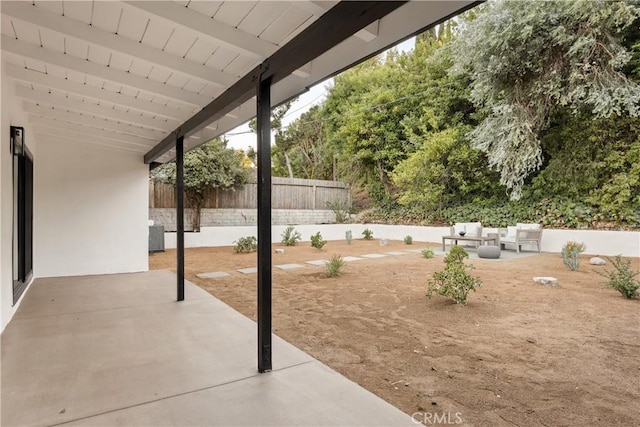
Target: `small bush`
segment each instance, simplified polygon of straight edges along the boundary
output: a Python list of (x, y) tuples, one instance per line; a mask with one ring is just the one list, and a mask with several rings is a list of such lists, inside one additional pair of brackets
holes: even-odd
[(369, 240), (373, 239), (373, 231), (369, 229), (365, 229), (362, 233), (362, 234), (364, 237), (364, 239)]
[(248, 253), (253, 252), (257, 250), (257, 238), (253, 236), (247, 236), (245, 237), (241, 237), (238, 241), (234, 241), (234, 253)]
[(412, 236), (408, 235), (404, 237), (404, 243), (407, 245), (411, 245), (413, 241)]
[(568, 241), (563, 247), (561, 251), (563, 259), (563, 263), (571, 270), (574, 271), (579, 268), (579, 255), (586, 249), (585, 245), (581, 242)]
[(327, 242), (323, 240), (320, 232), (318, 232), (310, 237), (311, 241), (311, 246), (317, 249), (322, 249), (322, 248)]
[(638, 290), (640, 287), (640, 280), (633, 279), (640, 274), (640, 271), (634, 271), (630, 269), (631, 261), (627, 259), (624, 259), (619, 255), (614, 258), (606, 257), (615, 269), (602, 272), (604, 271), (594, 271), (598, 274), (608, 279), (606, 286), (619, 292), (626, 298), (631, 299), (640, 298), (640, 294)]
[(349, 218), (349, 213), (350, 209), (347, 201), (342, 199), (331, 202), (331, 201), (326, 202), (327, 207), (334, 213), (336, 223), (342, 223), (346, 222)]
[(339, 255), (333, 255), (330, 259), (325, 266), (325, 275), (328, 277), (338, 277), (341, 273), (341, 269), (346, 265), (346, 261)]
[(299, 240), (300, 242), (302, 238), (300, 232), (296, 231), (293, 226), (288, 226), (284, 231), (281, 236), (282, 238), (281, 243), (286, 246), (295, 246)]
[(348, 245), (351, 245), (352, 241), (352, 232), (353, 231), (349, 230), (345, 232), (345, 236), (346, 242)]
[(427, 249), (423, 249), (421, 253), (422, 253), (423, 257), (427, 259), (430, 259), (434, 257), (434, 253), (433, 249), (429, 248), (425, 248)]
[(457, 303), (465, 304), (469, 291), (474, 290), (481, 285), (481, 280), (468, 274), (466, 268), (473, 269), (472, 265), (465, 265), (463, 260), (469, 256), (461, 246), (454, 246), (445, 259), (446, 266), (444, 270), (433, 273), (433, 278), (428, 284), (428, 291), (426, 295), (430, 298), (434, 292), (443, 297), (451, 298)]

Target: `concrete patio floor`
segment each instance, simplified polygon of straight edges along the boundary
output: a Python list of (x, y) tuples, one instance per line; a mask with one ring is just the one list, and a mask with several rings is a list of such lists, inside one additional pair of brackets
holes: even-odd
[(273, 372), (259, 375), (256, 368), (257, 348), (255, 323), (191, 283), (185, 285), (186, 301), (175, 302), (175, 275), (168, 271), (151, 271), (144, 273), (38, 279), (32, 284), (15, 316), (2, 334), (1, 363), (1, 426), (34, 425), (171, 425), (176, 426), (239, 425), (284, 426), (292, 425), (385, 426), (415, 425), (411, 417), (281, 339), (274, 337)]

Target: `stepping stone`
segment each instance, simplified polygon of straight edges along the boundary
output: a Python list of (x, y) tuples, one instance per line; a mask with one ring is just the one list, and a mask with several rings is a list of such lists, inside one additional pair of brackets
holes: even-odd
[(535, 277), (533, 278), (534, 282), (541, 284), (545, 286), (551, 286), (553, 287), (558, 286), (558, 281), (556, 278), (552, 277)]
[(356, 261), (364, 259), (363, 258), (352, 256), (348, 256), (343, 258), (343, 259), (345, 262), (349, 262)]
[(385, 252), (384, 254), (386, 255), (397, 256), (409, 254), (407, 252), (393, 251), (391, 252)]
[(278, 268), (282, 270), (289, 270), (294, 269), (303, 268), (304, 266), (300, 264), (283, 264), (279, 265), (275, 265), (276, 268)]
[(375, 253), (371, 253), (373, 254), (369, 254), (361, 255), (361, 257), (374, 259), (377, 258), (382, 258), (388, 256), (386, 255)]
[(405, 250), (405, 252), (412, 253), (420, 253), (420, 255), (425, 248), (420, 248), (422, 249), (413, 249)]
[(228, 273), (220, 271), (216, 271), (218, 272), (208, 272), (204, 273), (196, 274), (197, 277), (205, 279), (221, 278), (228, 277), (232, 276)]
[(313, 260), (311, 261), (307, 261), (306, 263), (311, 265), (318, 266), (322, 266), (328, 263), (330, 261), (326, 260)]
[(590, 260), (590, 264), (593, 265), (606, 265), (606, 261), (603, 259), (599, 257), (592, 257)]
[(248, 268), (238, 269), (237, 271), (243, 274), (248, 274), (257, 273), (257, 267), (252, 267)]

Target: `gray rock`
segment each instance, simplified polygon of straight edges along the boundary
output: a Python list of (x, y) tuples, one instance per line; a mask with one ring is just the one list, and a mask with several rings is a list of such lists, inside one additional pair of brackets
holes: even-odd
[(558, 279), (557, 279), (553, 277), (535, 277), (533, 278), (534, 282), (541, 284), (545, 286), (558, 286)]
[(597, 257), (592, 257), (590, 260), (590, 264), (593, 265), (606, 265), (606, 261), (604, 259)]
[(275, 253), (278, 254), (284, 254), (285, 252), (285, 250), (283, 249), (275, 249)]

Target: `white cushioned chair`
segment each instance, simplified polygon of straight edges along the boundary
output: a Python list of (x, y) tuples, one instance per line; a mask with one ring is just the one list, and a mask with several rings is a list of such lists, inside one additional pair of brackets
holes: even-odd
[(533, 244), (535, 243), (539, 253), (541, 252), (541, 241), (543, 229), (541, 228), (540, 224), (534, 223), (517, 223), (516, 226), (499, 229), (500, 239), (500, 245), (502, 249), (505, 249), (507, 244), (515, 245), (517, 253), (521, 252), (521, 246), (525, 244)]
[(481, 222), (469, 222), (467, 223), (456, 223), (450, 227), (450, 235), (459, 235), (459, 232), (464, 231), (466, 236), (471, 237), (480, 237), (482, 234), (482, 226)]

